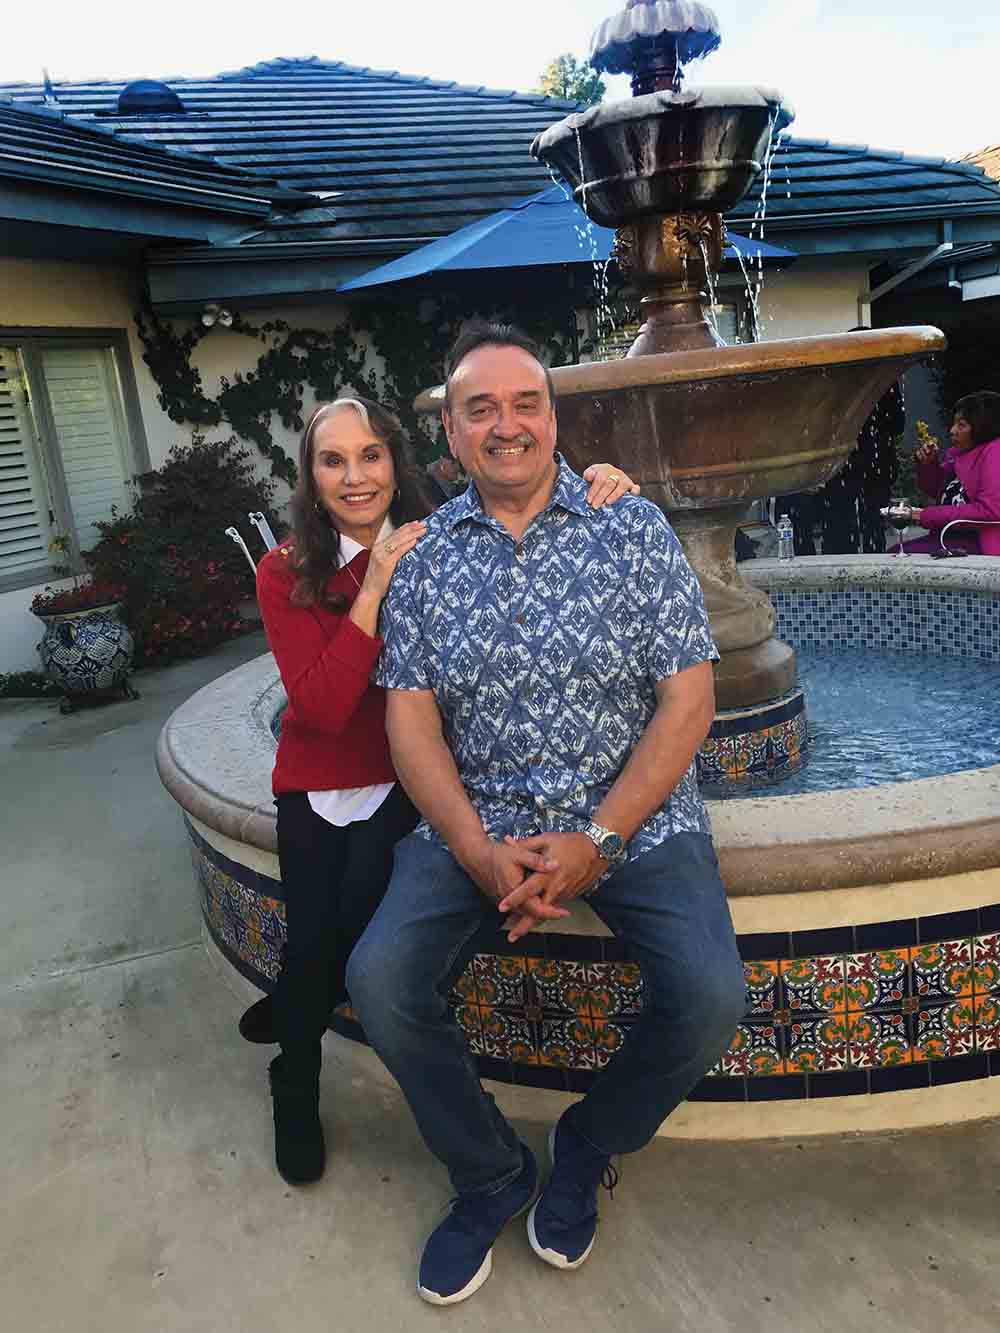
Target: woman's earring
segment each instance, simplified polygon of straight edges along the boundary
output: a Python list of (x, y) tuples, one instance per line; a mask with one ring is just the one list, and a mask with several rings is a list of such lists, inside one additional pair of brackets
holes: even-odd
[(394, 499), (400, 499), (400, 488), (397, 486), (394, 491), (393, 496)]

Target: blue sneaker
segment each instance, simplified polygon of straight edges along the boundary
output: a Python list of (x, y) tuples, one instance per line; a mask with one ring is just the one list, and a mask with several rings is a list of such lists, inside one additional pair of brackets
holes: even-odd
[(436, 1305), (448, 1305), (465, 1300), (483, 1285), (492, 1271), (492, 1246), (505, 1225), (528, 1208), (535, 1197), (537, 1188), (537, 1168), (533, 1153), (522, 1143), (523, 1165), (520, 1175), (507, 1186), (493, 1194), (476, 1193), (459, 1197), (453, 1201), (450, 1212), (429, 1237), (422, 1256), (418, 1279), (418, 1293), (424, 1300)]
[(550, 1133), (549, 1144), (552, 1172), (544, 1190), (527, 1217), (527, 1230), (531, 1247), (542, 1260), (557, 1268), (571, 1270), (580, 1267), (589, 1256), (594, 1245), (597, 1221), (597, 1188), (602, 1184), (611, 1193), (617, 1183), (617, 1175), (609, 1156), (600, 1152), (574, 1130), (563, 1116)]

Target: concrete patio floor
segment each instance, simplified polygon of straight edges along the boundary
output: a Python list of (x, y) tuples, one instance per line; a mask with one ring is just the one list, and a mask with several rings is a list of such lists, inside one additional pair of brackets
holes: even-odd
[[(0, 1290), (4, 1326), (30, 1333), (249, 1333), (432, 1329), (669, 1332), (812, 1333), (865, 1327), (923, 1333), (949, 1326), (976, 1333), (1000, 1329), (1000, 1285), (995, 1258), (1000, 1227), (1000, 1127), (995, 1123), (867, 1138), (728, 1144), (660, 1140), (624, 1163), (614, 1201), (604, 1200), (599, 1244), (584, 1270), (559, 1274), (535, 1260), (517, 1223), (497, 1243), (493, 1278), (473, 1300), (448, 1312), (428, 1308), (414, 1295), (414, 1268), (422, 1239), (448, 1200), (445, 1174), (424, 1151), (400, 1094), (367, 1051), (328, 1036), (323, 1107), (331, 1155), (325, 1180), (307, 1190), (290, 1190), (274, 1172), (265, 1070), (271, 1051), (241, 1043), (234, 1028), (243, 1000), (221, 978), (202, 947), (190, 864), (176, 809), (158, 783), (151, 759), (157, 732), (170, 711), (202, 684), (263, 650), (256, 635), (199, 662), (138, 676), (142, 699), (62, 718), (52, 702), (0, 702), (4, 930), (0, 940), (0, 1103), (3, 1107)], [(546, 1127), (536, 1119), (522, 1125), (526, 1140), (541, 1153)]]

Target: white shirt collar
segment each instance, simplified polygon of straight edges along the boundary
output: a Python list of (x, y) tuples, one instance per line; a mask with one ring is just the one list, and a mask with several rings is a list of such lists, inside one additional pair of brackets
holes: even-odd
[[(345, 565), (351, 562), (358, 554), (368, 549), (347, 535), (342, 533), (340, 539), (341, 564)], [(395, 531), (395, 526), (388, 514), (387, 514), (382, 526), (375, 540), (380, 540), (385, 538)]]

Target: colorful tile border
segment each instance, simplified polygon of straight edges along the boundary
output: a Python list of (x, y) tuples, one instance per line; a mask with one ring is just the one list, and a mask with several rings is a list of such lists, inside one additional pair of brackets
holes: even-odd
[[(748, 988), (748, 1011), (728, 1051), (688, 1099), (711, 1101), (789, 1100), (891, 1091), (1000, 1075), (1000, 903), (960, 912), (863, 926), (739, 937)], [(500, 939), (496, 952), (476, 953), (455, 984), (451, 1000), (483, 1077), (521, 1085), (584, 1092), (625, 1041), (642, 1012), (642, 973), (614, 938), (536, 934), (512, 949)], [(279, 882), (224, 857), (186, 821), (205, 922), (222, 953), (248, 979), (269, 990), (280, 967), (285, 918)], [(363, 1042), (362, 1030), (346, 1005), (333, 1016), (331, 1027), (343, 1035)]]
[(707, 796), (737, 788), (767, 786), (779, 782), (801, 767), (806, 758), (809, 738), (804, 692), (797, 688), (787, 696), (752, 710), (739, 710), (718, 714), (709, 735), (697, 755), (698, 779)]

